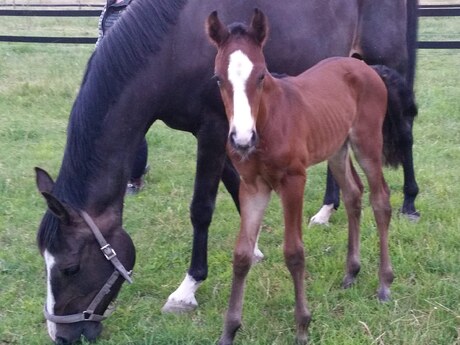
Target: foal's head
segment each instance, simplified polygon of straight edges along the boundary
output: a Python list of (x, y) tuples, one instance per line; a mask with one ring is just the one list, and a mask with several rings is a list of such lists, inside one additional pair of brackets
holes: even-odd
[[(37, 187), (47, 202), (48, 209), (42, 220), (38, 234), (38, 246), (45, 260), (47, 276), (47, 296), (44, 309), (49, 335), (57, 345), (76, 343), (83, 336), (92, 341), (99, 335), (102, 329), (101, 320), (108, 316), (108, 306), (115, 298), (124, 280), (131, 280), (128, 271), (133, 268), (135, 256), (134, 246), (129, 236), (121, 227), (120, 215), (110, 211), (96, 217), (92, 218), (85, 212), (70, 206), (55, 194), (54, 182), (44, 170), (36, 168)], [(101, 251), (107, 242), (109, 245)], [(122, 265), (117, 267), (117, 260)], [(116, 250), (116, 256), (111, 249)]]
[(219, 19), (215, 10), (208, 18), (206, 27), (209, 38), (216, 46), (218, 50), (215, 62), (215, 77), (219, 85), (230, 127), (229, 136), (229, 142), (232, 148), (243, 157), (247, 157), (255, 148), (258, 139), (256, 129), (257, 116), (265, 78), (267, 72), (263, 49), (268, 33), (268, 26), (266, 16), (256, 8), (249, 27), (240, 23), (232, 24), (227, 28)]

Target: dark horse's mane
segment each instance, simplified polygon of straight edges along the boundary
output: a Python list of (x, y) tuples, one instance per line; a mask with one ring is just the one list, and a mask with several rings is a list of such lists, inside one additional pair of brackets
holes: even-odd
[[(111, 28), (110, 32), (100, 43), (98, 47), (89, 60), (80, 90), (71, 110), (67, 132), (67, 143), (61, 168), (52, 193), (61, 200), (77, 209), (81, 209), (85, 204), (88, 193), (86, 182), (91, 175), (97, 170), (103, 157), (100, 153), (94, 151), (93, 143), (100, 133), (109, 105), (117, 99), (122, 91), (124, 85), (146, 66), (149, 56), (159, 53), (164, 36), (177, 21), (181, 8), (185, 5), (186, 0), (137, 0), (132, 2), (118, 22)], [(47, 211), (41, 223), (37, 237), (37, 241), (41, 250), (48, 248), (53, 249), (57, 241), (59, 223), (57, 218)]]

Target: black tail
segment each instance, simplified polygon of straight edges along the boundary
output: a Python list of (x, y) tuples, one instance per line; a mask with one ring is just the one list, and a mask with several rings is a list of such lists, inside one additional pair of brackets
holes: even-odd
[(384, 141), (383, 155), (385, 164), (395, 168), (403, 163), (405, 152), (408, 152), (407, 148), (412, 146), (413, 141), (412, 136), (412, 126), (414, 119), (417, 114), (417, 110), (412, 89), (408, 87), (405, 80), (397, 71), (382, 65), (375, 65), (371, 66), (379, 75), (385, 83), (388, 93), (388, 105), (387, 112), (382, 129)]

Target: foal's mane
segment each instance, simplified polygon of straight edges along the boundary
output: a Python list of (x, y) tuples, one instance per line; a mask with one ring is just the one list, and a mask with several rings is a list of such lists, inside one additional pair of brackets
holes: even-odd
[[(119, 96), (127, 82), (137, 75), (147, 65), (149, 57), (156, 54), (161, 50), (163, 39), (172, 26), (176, 24), (180, 11), (188, 0), (135, 0), (127, 8), (120, 19), (110, 30), (100, 43), (88, 62), (81, 86), (72, 108), (67, 129), (67, 141), (61, 168), (52, 193), (61, 200), (77, 209), (81, 209), (84, 205), (88, 195), (87, 182), (89, 177), (97, 172), (104, 154), (94, 151), (94, 142), (99, 136), (109, 107)], [(58, 233), (59, 221), (48, 211), (43, 218), (37, 237), (38, 243), (41, 250), (55, 246)]]

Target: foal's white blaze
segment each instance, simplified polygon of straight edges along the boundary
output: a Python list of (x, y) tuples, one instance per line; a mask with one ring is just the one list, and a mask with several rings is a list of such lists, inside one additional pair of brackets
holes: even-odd
[(250, 75), (253, 68), (253, 64), (245, 54), (241, 50), (237, 50), (229, 56), (228, 78), (233, 88), (233, 117), (230, 124), (230, 131), (235, 133), (235, 142), (239, 145), (245, 146), (249, 144), (252, 138), (253, 132), (255, 129), (254, 119), (252, 117), (251, 110), (246, 91), (246, 82)]
[[(44, 256), (47, 273), (47, 295), (46, 306), (47, 310), (50, 314), (54, 314), (55, 299), (52, 291), (51, 284), (51, 272), (55, 264), (55, 259), (46, 249), (44, 252)], [(56, 324), (52, 322), (47, 320), (47, 327), (49, 335), (54, 342), (56, 338)]]

